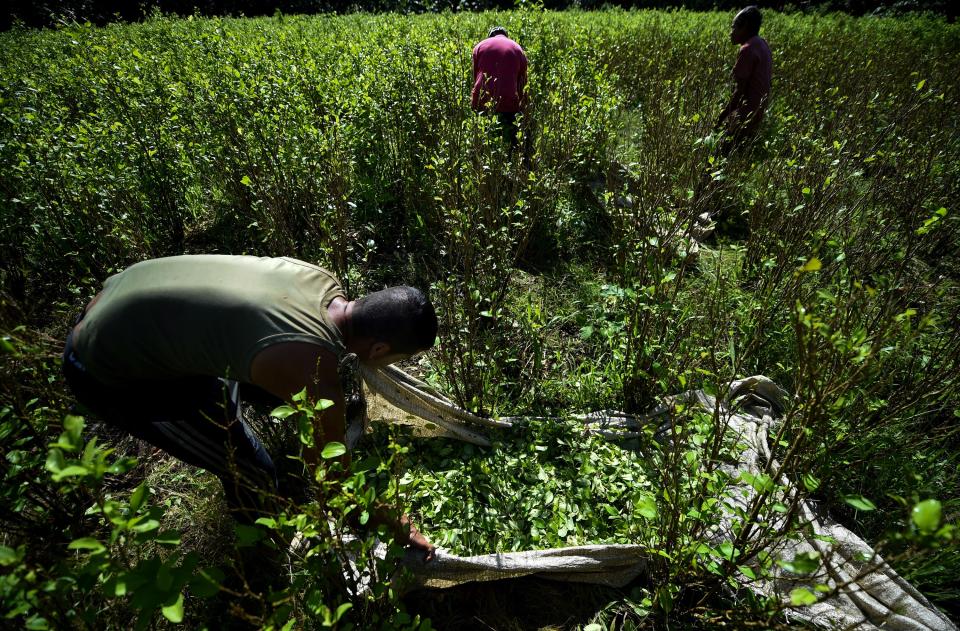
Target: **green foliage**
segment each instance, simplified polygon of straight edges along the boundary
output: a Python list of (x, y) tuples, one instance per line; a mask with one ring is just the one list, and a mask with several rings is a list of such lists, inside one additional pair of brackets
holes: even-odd
[[(365, 536), (353, 536), (349, 533), (358, 525), (369, 529), (370, 516), (392, 506), (395, 520), (400, 514), (397, 467), (406, 450), (388, 438), (382, 451), (383, 457), (373, 455), (351, 464), (348, 470), (343, 469), (344, 444), (327, 442), (319, 455), (325, 462), (313, 472), (310, 492), (318, 501), (298, 506), (292, 505), (274, 515), (260, 517), (256, 522), (260, 529), (245, 527), (250, 537), (243, 543), (257, 551), (279, 544), (288, 550), (281, 549), (282, 568), (271, 568), (287, 575), (290, 581), (282, 580), (266, 595), (260, 597), (258, 624), (274, 628), (291, 626), (342, 627), (374, 625), (386, 628), (407, 629), (429, 629), (429, 623), (404, 612), (399, 603), (397, 590), (404, 581), (397, 562), (404, 555), (401, 547), (393, 543), (380, 552), (380, 540), (389, 541), (392, 533), (381, 524)], [(293, 398), (293, 406), (283, 406), (273, 411), (272, 416), (285, 423), (296, 420), (301, 444), (311, 447), (314, 443), (313, 430), (318, 413), (330, 407), (331, 401), (311, 402), (302, 391)], [(383, 578), (393, 576), (397, 582), (393, 586)]]
[[(765, 13), (764, 33), (775, 55), (774, 96), (754, 147), (722, 158), (712, 124), (730, 88), (726, 14), (642, 11), (557, 14), (533, 8), (500, 14), (289, 16), (254, 20), (153, 18), (139, 25), (8, 32), (0, 35), (0, 438), (6, 467), (0, 487), (0, 595), (3, 616), (28, 627), (183, 623), (216, 625), (224, 601), (238, 617), (262, 626), (418, 627), (389, 583), (398, 550), (375, 561), (372, 537), (339, 537), (370, 520), (372, 503), (411, 504), (432, 540), (465, 554), (614, 541), (647, 546), (654, 588), (638, 587), (588, 621), (691, 626), (742, 616), (767, 627), (780, 605), (758, 600), (727, 602), (721, 595), (738, 580), (760, 580), (776, 568), (805, 577), (821, 564), (816, 556), (774, 560), (763, 547), (797, 528), (796, 503), (808, 498), (879, 548), (890, 563), (939, 604), (956, 612), (960, 556), (954, 523), (960, 495), (957, 419), (960, 348), (960, 216), (957, 212), (960, 28), (930, 17), (884, 18)], [(109, 274), (143, 258), (188, 252), (290, 255), (323, 263), (344, 279), (351, 295), (399, 282), (428, 286), (441, 318), (440, 346), (420, 364), (427, 378), (479, 414), (563, 414), (603, 408), (643, 411), (666, 402), (677, 417), (666, 442), (642, 431), (623, 449), (583, 435), (575, 421), (534, 421), (487, 449), (377, 434), (375, 453), (342, 471), (343, 446), (325, 444), (314, 490), (322, 499), (234, 528), (205, 482), (104, 428), (82, 424), (57, 377), (60, 330)], [(692, 388), (721, 395), (735, 378), (766, 373), (793, 395), (770, 445), (778, 468), (747, 476), (729, 473), (743, 446), (728, 438), (722, 415), (708, 416), (667, 397)], [(516, 150), (500, 142), (492, 119), (469, 112), (470, 49), (493, 21), (505, 25), (530, 56), (530, 109)], [(300, 395), (274, 413), (271, 427), (292, 427), (293, 470), (323, 408)], [(718, 217), (722, 234), (696, 252), (690, 238), (705, 211)], [(245, 555), (284, 565), (288, 583), (263, 587), (244, 579), (282, 574), (275, 567), (243, 568)], [(366, 593), (341, 568), (349, 555), (373, 578)], [(713, 541), (725, 504), (737, 506), (728, 539)], [(817, 587), (796, 590), (784, 606), (809, 604), (823, 597)], [(748, 504), (734, 502), (741, 487), (755, 494)]]
[[(76, 552), (66, 555), (53, 567), (37, 566), (27, 557), (23, 546), (2, 555), (10, 573), (4, 577), (2, 598), (7, 618), (22, 618), (27, 628), (56, 628), (66, 624), (94, 625), (97, 618), (97, 606), (91, 606), (91, 592), (123, 599), (134, 613), (137, 628), (148, 628), (158, 610), (173, 623), (183, 619), (183, 590), (192, 589), (195, 595), (208, 597), (217, 591), (218, 570), (199, 567), (200, 559), (196, 552), (182, 550), (180, 533), (161, 529), (164, 509), (149, 502), (150, 490), (145, 484), (140, 484), (126, 500), (114, 497), (105, 487), (111, 476), (126, 473), (136, 462), (128, 457), (112, 458), (112, 449), (100, 447), (96, 437), (83, 441), (84, 420), (79, 416), (67, 416), (63, 422), (63, 431), (58, 440), (50, 444), (46, 467), (61, 494), (78, 488), (91, 495), (93, 501), (84, 514), (94, 516), (99, 537), (86, 536), (73, 539), (63, 549)], [(49, 609), (46, 594), (62, 606), (77, 598), (79, 606)], [(142, 555), (131, 554), (135, 549), (146, 550)]]
[(423, 530), (430, 533), (437, 544), (463, 555), (601, 543), (638, 543), (650, 539), (647, 523), (655, 515), (654, 489), (647, 475), (647, 464), (642, 456), (583, 433), (581, 423), (534, 421), (490, 450), (479, 450), (475, 446), (417, 441), (410, 444), (412, 467), (402, 480), (413, 513), (423, 515)]
[(942, 506), (940, 502), (936, 500), (929, 499), (921, 502), (914, 506), (911, 513), (911, 517), (913, 522), (920, 531), (929, 533), (935, 531), (941, 523), (942, 515)]
[[(240, 583), (224, 574), (228, 567), (206, 566), (200, 554), (183, 546), (182, 532), (163, 529), (165, 508), (153, 502), (153, 491), (143, 482), (123, 499), (106, 490), (112, 476), (121, 475), (136, 463), (132, 458), (111, 458), (113, 450), (100, 447), (96, 437), (83, 441), (84, 420), (77, 416), (66, 416), (60, 438), (51, 444), (46, 466), (60, 494), (79, 488), (91, 493), (93, 502), (84, 512), (97, 520), (85, 527), (98, 535), (75, 538), (64, 546), (61, 559), (52, 567), (36, 566), (27, 555), (27, 546), (0, 546), (0, 563), (4, 568), (0, 605), (7, 619), (20, 619), (28, 629), (58, 628), (65, 625), (94, 625), (104, 602), (133, 611), (136, 628), (148, 628), (160, 616), (172, 623), (181, 623), (190, 607), (198, 607), (197, 599), (230, 596), (245, 603), (243, 618), (260, 626), (280, 628), (293, 623), (330, 627), (363, 622), (399, 629), (428, 629), (430, 624), (402, 612), (394, 586), (370, 578), (395, 575), (402, 550), (394, 544), (385, 556), (373, 554), (380, 543), (373, 537), (344, 537), (352, 522), (366, 523), (375, 506), (396, 505), (398, 485), (392, 460), (406, 451), (389, 441), (387, 459), (369, 458), (353, 466), (347, 475), (335, 475), (342, 466), (337, 462), (317, 472), (315, 492), (323, 500), (257, 519), (257, 526), (238, 525), (235, 554), (255, 560), (240, 566)], [(314, 405), (302, 398), (289, 414), (310, 416), (325, 403)], [(329, 460), (345, 453), (344, 445), (329, 442), (321, 455)], [(256, 572), (269, 572), (270, 591), (259, 591)], [(80, 599), (68, 608), (49, 608), (51, 602), (63, 604)], [(390, 534), (382, 527), (378, 534), (386, 539)], [(341, 565), (347, 559), (355, 560), (352, 566)]]

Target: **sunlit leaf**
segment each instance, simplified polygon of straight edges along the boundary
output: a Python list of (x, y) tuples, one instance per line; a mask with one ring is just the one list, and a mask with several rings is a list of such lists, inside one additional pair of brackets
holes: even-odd
[(281, 406), (277, 407), (270, 412), (270, 416), (275, 418), (282, 419), (287, 418), (287, 417), (296, 413), (295, 409), (291, 407), (286, 405)]
[(146, 483), (140, 483), (131, 495), (129, 503), (130, 512), (136, 513), (143, 504), (148, 494), (148, 488)]
[(645, 494), (635, 506), (636, 511), (643, 517), (648, 520), (652, 520), (656, 518), (657, 514), (657, 507), (655, 499), (651, 496)]
[(342, 616), (353, 606), (352, 603), (344, 603), (337, 607), (334, 617), (334, 622), (339, 621)]
[(809, 574), (817, 570), (820, 565), (820, 561), (819, 554), (815, 552), (803, 552), (795, 555), (791, 561), (786, 561), (782, 560), (778, 562), (783, 568), (793, 573), (803, 575)]
[(0, 339), (0, 351), (7, 353), (14, 353), (16, 349), (11, 340), (8, 336), (2, 336)]
[(45, 631), (50, 629), (49, 622), (45, 618), (38, 616), (32, 616), (24, 623), (24, 628), (30, 631)]
[(0, 545), (0, 566), (8, 566), (19, 561), (17, 552), (12, 548), (6, 546)]
[(182, 622), (184, 615), (183, 593), (179, 593), (176, 599), (172, 604), (166, 605), (161, 608), (162, 615), (168, 620), (176, 624)]
[(815, 604), (818, 600), (816, 594), (805, 588), (796, 588), (791, 591), (790, 596), (791, 604), (798, 606), (806, 606)]
[(844, 501), (858, 510), (865, 511), (871, 511), (877, 509), (874, 503), (868, 499), (860, 495), (852, 495), (844, 497)]
[(60, 481), (67, 477), (84, 476), (90, 473), (90, 468), (80, 465), (69, 465), (59, 470), (52, 476), (55, 481)]
[(158, 544), (173, 546), (180, 545), (181, 541), (180, 531), (174, 530), (169, 530), (161, 532), (155, 536), (152, 540)]
[(941, 502), (935, 499), (929, 499), (920, 502), (914, 506), (911, 512), (911, 519), (918, 529), (927, 533), (935, 531), (939, 527), (942, 517), (942, 507)]
[(334, 441), (326, 444), (321, 452), (321, 458), (328, 459), (336, 458), (345, 454), (347, 450), (344, 444)]
[(88, 537), (82, 537), (84, 538), (79, 538), (72, 541), (68, 544), (68, 549), (85, 550), (89, 550), (95, 553), (98, 552), (104, 551), (106, 548), (102, 542), (94, 538)]

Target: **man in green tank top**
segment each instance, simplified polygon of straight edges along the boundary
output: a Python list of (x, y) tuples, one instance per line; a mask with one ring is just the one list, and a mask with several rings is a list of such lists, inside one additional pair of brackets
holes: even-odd
[[(319, 466), (319, 453), (327, 442), (347, 443), (344, 394), (339, 373), (341, 359), (350, 352), (367, 365), (384, 366), (432, 347), (438, 330), (433, 306), (420, 290), (404, 286), (390, 288), (349, 301), (335, 278), (323, 268), (293, 259), (244, 256), (198, 255), (145, 260), (107, 279), (101, 292), (89, 303), (68, 336), (64, 354), (64, 374), (78, 401), (106, 421), (190, 464), (209, 470), (221, 479), (228, 503), (237, 519), (250, 523), (270, 507), (269, 498), (279, 492), (274, 462), (239, 414), (239, 384), (256, 398), (288, 401), (304, 388), (312, 400), (328, 399), (334, 404), (322, 413), (315, 428), (316, 446), (303, 452), (309, 467)], [(392, 526), (399, 542), (424, 550), (427, 561), (434, 556), (434, 548), (405, 517), (392, 518), (385, 512), (374, 521)]]

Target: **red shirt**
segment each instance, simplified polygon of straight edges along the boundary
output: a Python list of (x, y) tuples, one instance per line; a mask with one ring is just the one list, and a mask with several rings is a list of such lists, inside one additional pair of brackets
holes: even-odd
[(522, 91), (525, 84), (528, 63), (525, 53), (518, 44), (504, 35), (499, 34), (481, 41), (473, 48), (474, 86), (472, 92), (471, 105), (474, 110), (481, 111), (492, 101), (494, 112), (518, 112), (521, 108)]
[(772, 68), (772, 56), (769, 48), (765, 40), (758, 36), (753, 36), (740, 47), (737, 59), (733, 71), (734, 78), (744, 97), (744, 101), (737, 110), (742, 117), (762, 110), (765, 106), (771, 90)]

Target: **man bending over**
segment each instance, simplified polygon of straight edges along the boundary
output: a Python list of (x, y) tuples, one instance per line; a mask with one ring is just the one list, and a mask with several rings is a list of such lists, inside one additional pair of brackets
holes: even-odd
[[(238, 383), (269, 398), (287, 400), (305, 388), (311, 400), (328, 399), (334, 404), (317, 418), (314, 448), (304, 451), (304, 459), (311, 469), (319, 465), (319, 454), (326, 442), (345, 442), (345, 401), (338, 370), (342, 356), (353, 352), (366, 366), (384, 366), (432, 347), (438, 330), (433, 306), (420, 290), (402, 285), (375, 292), (356, 300), (348, 300), (335, 277), (320, 267), (290, 258), (260, 258), (249, 256), (196, 255), (154, 259), (138, 263), (107, 279), (101, 292), (89, 303), (68, 336), (64, 354), (64, 375), (79, 401), (108, 423), (160, 448), (183, 461), (210, 471), (221, 480), (231, 512), (241, 521), (251, 522), (270, 508), (270, 498), (277, 495), (277, 473), (270, 456), (239, 415), (239, 398), (227, 391)], [(398, 542), (423, 550), (428, 561), (435, 549), (404, 516), (374, 520), (391, 526)]]
[(483, 113), (496, 112), (502, 136), (513, 146), (517, 146), (517, 115), (526, 108), (525, 86), (527, 79), (528, 60), (522, 48), (516, 42), (509, 38), (505, 27), (495, 26), (489, 32), (488, 37), (475, 46), (472, 53), (474, 81), (471, 97), (472, 110)]

